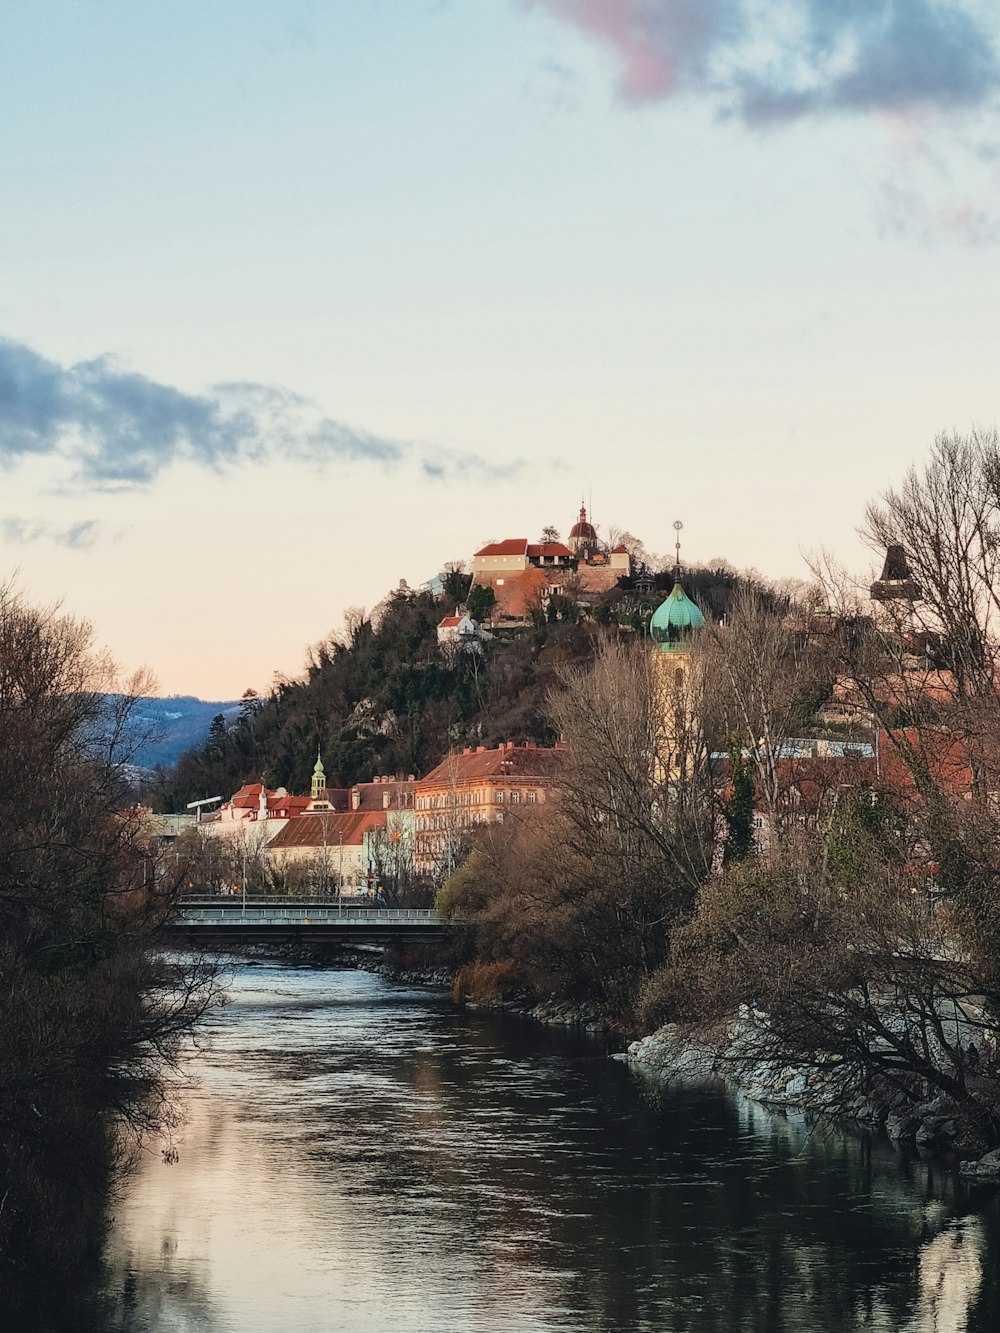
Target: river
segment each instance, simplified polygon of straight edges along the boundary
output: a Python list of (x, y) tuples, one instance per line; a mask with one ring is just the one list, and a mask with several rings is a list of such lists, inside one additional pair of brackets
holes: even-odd
[(101, 1328), (121, 1333), (456, 1333), (542, 1330), (681, 1333), (995, 1330), (1000, 1327), (1000, 1207), (995, 1189), (966, 1189), (951, 1173), (920, 1161), (902, 1162), (887, 1145), (839, 1133), (819, 1133), (721, 1093), (648, 1087), (594, 1042), (519, 1020), (464, 1012), (435, 996), (359, 972), (259, 964), (237, 969), (228, 1006), (213, 1017), (196, 1057), (173, 1162), (151, 1148), (128, 1181), (109, 1241)]

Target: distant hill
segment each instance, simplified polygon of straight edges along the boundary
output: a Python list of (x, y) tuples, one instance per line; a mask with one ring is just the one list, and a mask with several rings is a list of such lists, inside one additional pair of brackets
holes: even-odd
[(174, 766), (182, 754), (205, 741), (213, 718), (221, 713), (229, 725), (239, 716), (240, 701), (205, 701), (193, 696), (144, 697), (136, 706), (133, 718), (140, 734), (149, 733), (149, 738), (139, 747), (134, 760), (135, 767), (148, 770), (161, 766), (167, 768)]

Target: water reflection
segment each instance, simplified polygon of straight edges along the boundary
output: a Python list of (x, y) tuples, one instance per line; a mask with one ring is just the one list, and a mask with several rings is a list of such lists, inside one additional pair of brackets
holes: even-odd
[(258, 966), (239, 974), (234, 1003), (217, 1017), (175, 1166), (150, 1153), (119, 1208), (110, 1249), (104, 1327), (123, 1333), (145, 1330), (262, 1333), (337, 1329), (472, 1333), (476, 1330), (810, 1330), (979, 1330), (1000, 1325), (996, 1278), (1000, 1219), (993, 1193), (969, 1194), (947, 1174), (920, 1162), (902, 1170), (889, 1150), (846, 1136), (824, 1134), (717, 1093), (641, 1088), (627, 1070), (579, 1040), (519, 1023), (472, 1016), (364, 974)]

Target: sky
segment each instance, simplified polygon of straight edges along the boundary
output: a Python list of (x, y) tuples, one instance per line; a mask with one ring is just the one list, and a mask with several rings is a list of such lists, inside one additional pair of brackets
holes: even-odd
[(1000, 329), (1000, 10), (982, 0), (174, 0), (163, 6), (112, 0), (6, 0), (0, 11), (0, 575), (88, 620), (125, 670), (149, 666), (163, 691), (229, 699), (302, 670), (306, 646), (335, 630), (348, 606), (373, 606), (402, 579), (415, 586), (489, 540), (568, 530), (584, 495), (598, 524), (629, 529), (656, 553), (672, 547), (674, 519), (683, 520), (686, 560), (721, 558), (776, 578), (806, 576), (808, 554), (823, 546), (859, 570), (873, 560), (856, 535), (866, 504), (921, 459), (939, 431), (997, 424)]

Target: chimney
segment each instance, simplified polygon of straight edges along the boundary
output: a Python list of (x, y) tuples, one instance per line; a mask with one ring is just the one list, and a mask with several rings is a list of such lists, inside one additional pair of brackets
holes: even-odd
[(385, 790), (383, 793), (383, 809), (385, 810), (389, 809), (391, 801), (391, 794), (389, 790)]
[(361, 800), (361, 793), (359, 787), (356, 786), (351, 789), (351, 800), (352, 810), (356, 811), (360, 808)]

